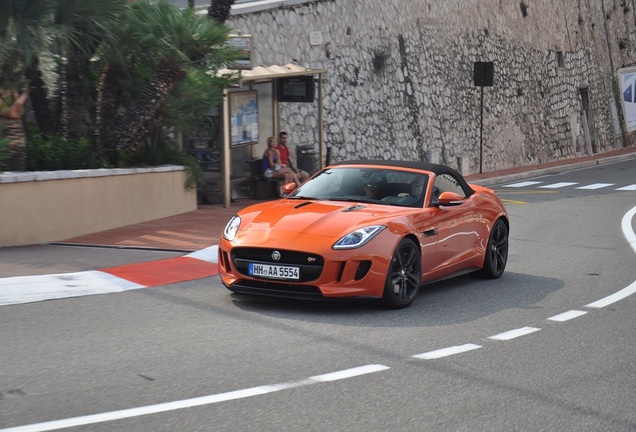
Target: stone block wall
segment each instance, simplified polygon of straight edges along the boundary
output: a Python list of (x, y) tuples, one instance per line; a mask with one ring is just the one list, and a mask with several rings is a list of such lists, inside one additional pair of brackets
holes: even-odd
[[(634, 144), (634, 138), (614, 128), (621, 111), (615, 70), (636, 63), (636, 23), (635, 0), (519, 0), (338, 0), (294, 1), (288, 5), (282, 0), (272, 7), (242, 13), (235, 9), (230, 25), (253, 36), (254, 65), (294, 63), (328, 70), (324, 77), (324, 122), (325, 143), (332, 148), (332, 160), (377, 159), (428, 160), (434, 154), (439, 161), (459, 169), (461, 159), (466, 175), (480, 171), (479, 150), (483, 144), (483, 171), (569, 158), (586, 152), (582, 91), (589, 97), (588, 116), (593, 152), (602, 152)], [(281, 103), (281, 129), (290, 132), (293, 143), (318, 143), (317, 104)], [(493, 61), (495, 66), (494, 86), (483, 88), (483, 138), (480, 142), (481, 89), (473, 84), (474, 61)], [(319, 32), (322, 43), (310, 38), (311, 32)]]

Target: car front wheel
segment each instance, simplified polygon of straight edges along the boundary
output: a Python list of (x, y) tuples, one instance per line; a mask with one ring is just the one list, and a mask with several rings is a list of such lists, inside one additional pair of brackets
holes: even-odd
[(411, 240), (403, 239), (398, 245), (390, 261), (382, 300), (385, 306), (396, 309), (407, 307), (412, 303), (418, 293), (421, 281), (422, 270), (420, 254), (419, 250)]

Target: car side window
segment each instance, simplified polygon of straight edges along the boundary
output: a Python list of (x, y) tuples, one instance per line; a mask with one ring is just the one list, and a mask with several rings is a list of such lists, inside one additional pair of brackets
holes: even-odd
[(450, 174), (446, 173), (444, 174), (436, 175), (433, 188), (432, 203), (435, 203), (443, 192), (453, 192), (459, 195), (463, 198), (466, 198), (466, 194), (460, 184), (455, 177)]

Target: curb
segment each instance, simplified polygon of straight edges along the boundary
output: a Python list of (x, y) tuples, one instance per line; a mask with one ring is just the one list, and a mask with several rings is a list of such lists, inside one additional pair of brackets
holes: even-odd
[(7, 305), (29, 303), (56, 299), (126, 291), (135, 289), (146, 288), (210, 277), (218, 274), (217, 260), (218, 252), (218, 246), (214, 245), (202, 250), (178, 257), (140, 263), (136, 263), (90, 271), (32, 276), (22, 276), (6, 278), (0, 278), (0, 306)]

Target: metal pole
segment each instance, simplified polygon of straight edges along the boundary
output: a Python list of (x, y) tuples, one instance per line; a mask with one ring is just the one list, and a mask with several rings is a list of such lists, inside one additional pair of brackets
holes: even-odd
[(483, 171), (483, 107), (484, 87), (480, 86), (481, 91), (480, 104), (480, 171), (478, 172), (482, 173)]
[(231, 114), (229, 110), (229, 93), (227, 89), (224, 89), (223, 106), (223, 136), (222, 159), (221, 170), (223, 203), (224, 201), (224, 208), (229, 208), (231, 204), (231, 157), (230, 153), (231, 141)]
[(319, 152), (319, 160), (320, 162), (318, 168), (320, 169), (324, 168), (325, 164), (324, 153), (324, 134), (323, 127), (324, 129), (323, 108), (323, 84), (322, 73), (319, 73), (319, 89), (318, 112), (318, 127), (319, 129), (318, 134), (319, 144), (318, 142)]

